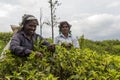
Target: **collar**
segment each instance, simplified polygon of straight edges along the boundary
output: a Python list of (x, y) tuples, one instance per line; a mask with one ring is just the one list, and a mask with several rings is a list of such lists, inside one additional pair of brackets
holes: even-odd
[[(19, 32), (26, 38), (29, 39), (25, 33), (24, 31)], [(35, 37), (35, 32), (32, 37), (32, 38)]]
[[(65, 39), (65, 37), (61, 32), (60, 37), (64, 37)], [(68, 37), (71, 37), (73, 35), (69, 34), (68, 33)]]

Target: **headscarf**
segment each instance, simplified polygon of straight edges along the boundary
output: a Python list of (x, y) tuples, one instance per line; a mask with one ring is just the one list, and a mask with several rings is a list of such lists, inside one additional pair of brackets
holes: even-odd
[(26, 21), (32, 20), (36, 20), (37, 21), (37, 25), (38, 25), (38, 21), (36, 17), (32, 15), (28, 14), (24, 14), (22, 17), (22, 21), (20, 25), (23, 27), (25, 25)]

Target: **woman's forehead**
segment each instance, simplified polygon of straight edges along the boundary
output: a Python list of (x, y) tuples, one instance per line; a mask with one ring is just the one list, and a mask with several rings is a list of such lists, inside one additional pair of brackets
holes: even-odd
[(29, 24), (34, 24), (38, 25), (38, 22), (35, 20), (31, 20), (30, 19)]

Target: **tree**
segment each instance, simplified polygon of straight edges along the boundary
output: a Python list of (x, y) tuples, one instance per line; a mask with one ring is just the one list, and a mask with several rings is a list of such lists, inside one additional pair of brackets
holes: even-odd
[(43, 17), (42, 10), (40, 7), (40, 34), (42, 37), (42, 27), (44, 23), (42, 20), (42, 15)]
[(61, 5), (58, 0), (49, 0), (49, 2), (48, 2), (50, 5), (50, 11), (51, 15), (50, 13), (51, 17), (50, 23), (47, 24), (51, 25), (52, 31), (52, 40), (54, 40), (54, 28), (57, 24), (58, 23), (57, 20), (55, 12), (57, 8), (56, 7)]

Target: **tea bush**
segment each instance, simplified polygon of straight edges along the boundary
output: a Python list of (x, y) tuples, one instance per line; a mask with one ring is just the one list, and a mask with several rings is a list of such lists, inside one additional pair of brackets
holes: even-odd
[(8, 42), (11, 38), (13, 34), (12, 32), (0, 32), (0, 40), (5, 41), (3, 42), (7, 44)]
[[(86, 39), (85, 40), (83, 36), (79, 39), (79, 41), (81, 48), (82, 49), (76, 49), (72, 47), (72, 48), (68, 50), (62, 46), (60, 46), (56, 45), (56, 51), (53, 53), (46, 50), (48, 49), (44, 46), (43, 45), (41, 49), (41, 46), (37, 44), (40, 42), (36, 42), (34, 46), (35, 49), (33, 50), (42, 52), (44, 55), (44, 57), (42, 58), (37, 58), (36, 59), (34, 51), (29, 57), (20, 57), (16, 56), (13, 54), (8, 50), (6, 52), (6, 56), (4, 59), (0, 60), (0, 80), (119, 80), (120, 78), (120, 57), (119, 53), (120, 45), (119, 46), (120, 41), (118, 40), (97, 41), (94, 41)], [(3, 47), (6, 44), (3, 44), (5, 38), (0, 38), (0, 42)], [(50, 39), (46, 39), (50, 42), (52, 42), (52, 40)], [(6, 42), (8, 41), (10, 40), (6, 40)]]
[(4, 48), (6, 44), (5, 45), (4, 41), (0, 40), (0, 55), (2, 53), (3, 49)]
[[(3, 60), (0, 63), (0, 79), (7, 80), (5, 79), (12, 80), (51, 80), (119, 80), (120, 78), (120, 56), (112, 55), (106, 52), (99, 54), (96, 52), (86, 48), (86, 49), (81, 50), (79, 49), (75, 49), (73, 48), (69, 50), (67, 50), (63, 47), (59, 46), (56, 46), (56, 52), (53, 53), (46, 51), (46, 49), (43, 50), (44, 57), (42, 58), (35, 58), (35, 54), (34, 52), (28, 57), (18, 57), (12, 54), (11, 53), (8, 49), (7, 53), (7, 57)], [(37, 51), (37, 49), (41, 50), (42, 49), (36, 48)]]

